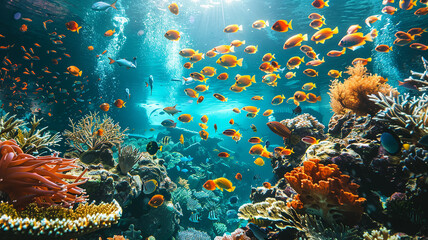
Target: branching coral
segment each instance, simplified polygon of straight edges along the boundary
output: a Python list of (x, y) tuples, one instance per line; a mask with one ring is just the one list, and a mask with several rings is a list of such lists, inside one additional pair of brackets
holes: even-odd
[(131, 170), (134, 165), (144, 157), (144, 153), (139, 152), (138, 148), (136, 148), (130, 145), (129, 145), (122, 148), (122, 147), (119, 148), (118, 161), (119, 167), (122, 174), (126, 174)]
[(25, 154), (26, 153), (31, 154), (37, 151), (38, 152), (45, 149), (49, 149), (52, 147), (57, 146), (61, 139), (60, 134), (56, 133), (52, 135), (48, 130), (47, 132), (47, 127), (37, 129), (43, 119), (43, 118), (37, 120), (34, 115), (30, 123), (31, 127), (27, 129), (27, 124), (22, 120), (16, 119), (16, 116), (14, 115), (8, 118), (8, 114), (7, 114), (0, 118), (0, 140), (14, 139), (18, 144)]
[(30, 239), (60, 239), (68, 239), (79, 236), (104, 228), (109, 227), (117, 222), (121, 216), (122, 210), (119, 204), (115, 200), (111, 203), (103, 203), (98, 205), (92, 204), (81, 204), (75, 209), (64, 208), (59, 206), (39, 207), (35, 204), (31, 204), (21, 211), (16, 210), (13, 206), (7, 203), (0, 203), (0, 231), (3, 237), (8, 234), (14, 236), (7, 239)]
[(382, 110), (375, 115), (374, 119), (383, 122), (396, 130), (395, 132), (408, 140), (418, 141), (423, 136), (428, 135), (428, 95), (424, 94), (419, 97), (412, 97), (408, 94), (404, 94), (399, 96), (395, 96), (392, 94), (384, 95), (386, 94), (379, 93), (368, 96), (370, 100), (382, 109)]
[[(122, 143), (122, 140), (125, 136), (125, 132), (129, 129), (122, 130), (118, 123), (114, 123), (112, 119), (106, 115), (101, 118), (96, 111), (96, 113), (91, 113), (86, 115), (76, 123), (70, 119), (70, 126), (73, 130), (65, 130), (64, 135), (67, 139), (67, 144), (76, 150), (80, 153), (82, 153), (88, 150), (95, 150), (99, 149), (102, 145), (117, 146)], [(103, 130), (101, 134), (97, 134), (99, 129)]]
[(319, 163), (320, 159), (310, 159), (307, 161), (303, 162), (303, 166), (296, 168), (284, 176), (294, 190), (298, 193), (288, 205), (296, 209), (303, 209), (308, 213), (320, 216), (329, 223), (338, 222), (342, 222), (349, 225), (353, 225), (360, 220), (363, 209), (362, 205), (365, 201), (365, 199), (357, 195), (358, 184), (352, 183), (348, 180), (351, 178), (347, 175), (343, 175), (336, 164), (329, 164), (325, 166)]
[(330, 104), (334, 112), (338, 114), (343, 114), (349, 111), (351, 111), (361, 116), (369, 114), (374, 115), (381, 108), (369, 100), (368, 95), (380, 93), (387, 94), (392, 92), (394, 96), (398, 95), (397, 90), (388, 85), (383, 78), (377, 75), (367, 74), (367, 69), (363, 64), (358, 64), (355, 66), (348, 67), (347, 73), (351, 76), (342, 83), (338, 80), (333, 80), (330, 86), (330, 90), (329, 94), (331, 98)]
[(61, 205), (67, 207), (71, 206), (77, 202), (84, 202), (87, 197), (83, 195), (85, 191), (77, 186), (86, 182), (86, 178), (82, 178), (83, 172), (78, 176), (69, 175), (64, 173), (79, 166), (75, 165), (75, 160), (61, 158), (54, 156), (45, 156), (35, 157), (31, 155), (23, 153), (22, 149), (18, 146), (14, 140), (0, 142), (0, 190), (7, 193), (15, 206), (21, 207), (35, 201), (37, 204), (46, 206), (55, 205)]
[(363, 238), (365, 240), (397, 240), (401, 239), (400, 236), (396, 235), (390, 235), (390, 232), (384, 227), (383, 227), (378, 230), (373, 230), (371, 233), (367, 232), (364, 233)]

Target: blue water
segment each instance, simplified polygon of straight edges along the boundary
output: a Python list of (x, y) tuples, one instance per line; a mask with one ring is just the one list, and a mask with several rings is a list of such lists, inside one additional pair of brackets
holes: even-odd
[[(225, 139), (221, 144), (240, 154), (233, 160), (246, 163), (248, 168), (260, 175), (261, 181), (272, 178), (269, 160), (262, 168), (252, 164), (255, 158), (247, 153), (251, 145), (246, 141), (249, 137), (258, 136), (275, 144), (282, 144), (282, 139), (273, 133), (265, 126), (268, 118), (261, 115), (266, 109), (274, 109), (273, 119), (280, 120), (293, 117), (292, 111), (296, 106), (290, 102), (275, 106), (269, 103), (274, 96), (283, 94), (287, 99), (305, 83), (314, 82), (318, 87), (311, 92), (322, 97), (322, 101), (315, 104), (301, 103), (303, 113), (310, 113), (326, 126), (333, 113), (330, 109), (328, 91), (331, 78), (326, 75), (330, 69), (345, 71), (355, 57), (374, 58), (367, 66), (369, 71), (389, 79), (389, 84), (398, 87), (398, 82), (408, 76), (410, 70), (421, 71), (420, 56), (427, 56), (426, 52), (418, 51), (407, 47), (393, 46), (393, 52), (380, 53), (373, 50), (377, 44), (393, 45), (395, 31), (427, 26), (427, 16), (418, 17), (413, 15), (415, 8), (409, 11), (399, 10), (393, 17), (380, 12), (383, 6), (380, 0), (331, 0), (328, 8), (316, 9), (309, 5), (311, 1), (279, 0), (275, 1), (245, 0), (192, 0), (180, 1), (180, 14), (176, 16), (170, 13), (167, 8), (171, 1), (143, 0), (137, 1), (119, 0), (116, 5), (118, 10), (111, 9), (105, 12), (91, 11), (93, 1), (31, 0), (4, 0), (0, 12), (0, 33), (7, 37), (0, 40), (0, 45), (16, 44), (15, 48), (8, 50), (0, 50), (0, 58), (6, 56), (15, 63), (24, 62), (19, 45), (30, 46), (37, 41), (43, 48), (34, 48), (41, 60), (34, 63), (38, 70), (48, 66), (51, 72), (59, 72), (58, 81), (46, 78), (41, 80), (21, 75), (29, 84), (28, 95), (13, 94), (9, 88), (12, 83), (3, 83), (0, 93), (0, 101), (4, 105), (3, 110), (25, 118), (33, 108), (42, 108), (36, 115), (45, 119), (44, 125), (48, 125), (53, 130), (62, 132), (67, 126), (69, 118), (77, 120), (87, 113), (99, 110), (99, 105), (105, 102), (112, 104), (118, 97), (126, 102), (126, 108), (111, 107), (108, 114), (124, 128), (129, 128), (131, 133), (146, 137), (155, 136), (165, 128), (159, 124), (165, 119), (174, 119), (179, 127), (200, 132), (198, 123), (202, 115), (207, 115), (210, 137), (217, 136)], [(314, 11), (326, 17), (327, 28), (339, 27), (339, 33), (324, 44), (316, 44), (310, 40), (302, 43), (312, 47), (327, 62), (315, 68), (319, 73), (319, 77), (311, 78), (303, 74), (304, 65), (292, 71), (297, 73), (297, 77), (287, 80), (284, 76), (288, 69), (282, 73), (277, 87), (270, 87), (260, 81), (264, 73), (258, 69), (263, 55), (269, 52), (275, 55), (276, 59), (283, 68), (290, 57), (304, 55), (297, 47), (283, 51), (282, 47), (286, 38), (299, 33), (308, 34), (309, 38), (317, 31), (308, 26), (311, 20), (306, 17)], [(204, 53), (218, 45), (228, 44), (235, 39), (247, 41), (245, 45), (235, 49), (237, 58), (244, 58), (243, 66), (226, 69), (216, 64), (217, 57), (205, 59), (195, 64), (193, 69), (184, 69), (183, 64), (188, 60), (177, 54), (181, 49), (191, 48)], [(225, 81), (216, 80), (217, 75), (208, 79), (209, 90), (201, 94), (206, 98), (202, 104), (196, 104), (196, 99), (186, 96), (184, 89), (198, 84), (187, 86), (171, 80), (189, 76), (190, 72), (199, 71), (206, 66), (216, 67), (218, 74), (226, 71), (230, 78)], [(347, 50), (345, 55), (337, 58), (326, 57), (326, 53), (331, 50), (342, 50), (337, 45), (349, 26), (358, 23), (365, 35), (375, 28), (380, 31), (377, 39), (356, 51)], [(260, 30), (250, 28), (253, 21), (260, 20), (269, 20), (270, 26), (278, 19), (293, 20), (293, 29), (285, 33), (273, 32), (270, 27)], [(66, 50), (58, 50), (57, 56), (63, 58), (57, 66), (51, 63), (52, 56), (45, 51), (59, 47), (51, 44), (48, 33), (55, 32), (67, 35), (63, 40)], [(233, 93), (229, 89), (236, 74), (247, 75), (256, 75), (256, 83), (241, 93)], [(184, 113), (191, 114), (195, 119), (190, 123), (182, 123), (177, 120), (177, 115), (173, 117), (160, 113), (162, 108), (175, 105)], [(137, 57), (137, 69), (127, 69), (116, 64), (109, 65), (107, 56), (116, 59)], [(59, 93), (58, 89), (47, 92), (55, 92), (57, 103), (48, 98), (48, 93), (44, 91), (36, 95), (32, 93), (43, 84), (68, 90), (69, 95)], [(236, 115), (231, 108), (241, 108), (249, 105), (261, 108), (260, 114), (254, 119), (246, 118), (244, 112)], [(227, 128), (240, 129), (244, 138), (238, 143), (220, 133)], [(75, 65), (83, 71), (82, 79), (63, 74), (69, 65)], [(181, 34), (181, 39), (176, 42), (169, 41), (163, 35), (169, 29), (177, 29)], [(66, 30), (64, 23), (74, 20), (82, 26), (79, 35)], [(364, 24), (366, 17), (381, 13), (383, 20), (376, 22), (371, 28)], [(243, 31), (229, 34), (223, 32), (224, 27), (230, 24), (243, 25)], [(251, 55), (242, 52), (247, 45), (258, 45), (258, 53)], [(33, 22), (15, 21), (12, 16), (18, 11), (22, 13), (22, 17), (31, 18)], [(83, 82), (84, 90), (75, 94), (73, 83), (77, 80)], [(153, 95), (146, 85), (150, 74), (154, 77)], [(228, 102), (220, 102), (212, 96), (217, 92), (228, 98)], [(116, 34), (107, 38), (102, 34), (109, 29), (116, 29)], [(28, 25), (28, 31), (22, 34), (18, 28), (24, 23)], [(423, 34), (417, 42), (428, 43), (428, 34)], [(42, 22), (52, 18), (53, 22), (48, 24), (48, 32), (43, 27)], [(265, 101), (252, 101), (251, 97), (257, 95), (263, 96)], [(250, 189), (241, 189), (242, 198), (248, 196)], [(250, 124), (257, 126), (257, 134), (251, 130)], [(99, 58), (94, 57), (105, 50), (109, 51)], [(231, 127), (229, 121), (232, 117), (237, 125)], [(215, 134), (213, 127), (215, 122), (220, 130)], [(131, 97), (127, 99), (126, 88), (130, 89)], [(93, 46), (95, 51), (88, 51), (87, 46)], [(64, 57), (63, 52), (70, 54), (71, 58)], [(14, 106), (23, 104), (23, 110)], [(399, 87), (399, 92), (407, 92)]]

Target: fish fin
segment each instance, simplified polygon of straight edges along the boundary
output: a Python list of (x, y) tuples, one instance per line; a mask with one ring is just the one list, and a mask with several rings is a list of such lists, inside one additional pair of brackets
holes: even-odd
[[(319, 43), (324, 44), (325, 42), (325, 40), (321, 40), (323, 41), (319, 41)], [(318, 43), (317, 41), (316, 43)]]
[(273, 53), (272, 58), (275, 59), (275, 54), (274, 55)]
[(391, 51), (393, 51), (392, 46), (390, 46), (389, 49)]
[[(294, 100), (294, 104), (297, 106), (301, 105), (300, 104), (298, 101)], [(293, 99), (294, 99), (294, 98), (293, 97)]]
[(230, 47), (230, 52), (236, 52), (234, 50), (234, 46)]
[(83, 27), (79, 26), (77, 29), (77, 33), (79, 34), (79, 30)]
[(285, 101), (288, 103), (289, 100), (293, 99), (294, 101), (294, 97), (291, 97)]
[(325, 7), (329, 7), (329, 3), (328, 5), (329, 1), (330, 0), (327, 0), (325, 3)]
[(244, 31), (243, 30), (243, 26), (241, 25), (239, 25), (238, 30)]
[(321, 101), (321, 96), (319, 96), (315, 99), (317, 99), (317, 101)]
[[(243, 59), (242, 57), (241, 59), (237, 60), (237, 65), (242, 67), (242, 63)], [(226, 68), (227, 68), (227, 67), (226, 66)]]
[[(304, 55), (301, 59), (301, 62), (305, 63), (304, 59)], [(299, 68), (299, 66), (296, 67)]]
[(267, 21), (265, 22), (266, 26), (269, 26), (269, 21)]
[(405, 84), (405, 82), (398, 81), (400, 87), (401, 86)]
[(324, 25), (327, 25), (325, 21), (325, 19), (323, 19), (321, 20)]
[(252, 78), (251, 77), (251, 82), (256, 83), (255, 76), (254, 74)]
[(116, 61), (109, 57), (107, 58), (110, 60), (109, 64), (112, 64)]
[(346, 52), (346, 48), (343, 48), (342, 53), (343, 54), (347, 53)]
[(313, 87), (316, 88), (316, 84), (314, 82)]
[(342, 71), (339, 72), (339, 77), (342, 77)]
[(78, 75), (81, 76), (82, 76), (82, 71), (80, 71)]
[(163, 146), (160, 146), (159, 151), (162, 151)]
[(303, 41), (308, 41), (308, 35), (306, 34), (304, 35), (303, 36)]
[(373, 61), (372, 60), (372, 58), (370, 57), (366, 60), (369, 62)]
[(227, 102), (228, 100), (228, 98), (225, 98), (224, 102)]
[(338, 27), (337, 27), (333, 29), (333, 34), (337, 34), (338, 32)]
[(372, 38), (370, 33), (366, 34), (368, 35), (365, 35), (364, 39), (365, 37), (365, 41), (369, 41), (372, 42), (373, 40), (373, 38)]
[(126, 102), (125, 101), (122, 106), (125, 107), (127, 106), (125, 106)]
[(293, 30), (292, 25), (292, 20), (290, 20), (288, 24), (288, 28), (292, 30)]
[(116, 5), (117, 0), (109, 6), (111, 6), (111, 7), (117, 10)]

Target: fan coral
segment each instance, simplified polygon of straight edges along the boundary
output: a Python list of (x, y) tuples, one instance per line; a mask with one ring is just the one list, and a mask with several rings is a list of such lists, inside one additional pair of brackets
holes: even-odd
[[(0, 142), (0, 190), (8, 194), (15, 206), (20, 207), (24, 206), (34, 201), (40, 205), (61, 205), (65, 207), (71, 206), (77, 202), (84, 202), (87, 197), (83, 195), (85, 191), (77, 186), (86, 182), (86, 178), (81, 178), (85, 171), (78, 176), (63, 174), (65, 172), (78, 167), (75, 163), (75, 160), (61, 158), (54, 156), (45, 156), (35, 157), (31, 155), (23, 153), (22, 149), (18, 146), (14, 140)], [(74, 181), (68, 183), (65, 179)]]
[(428, 97), (425, 93), (418, 97), (412, 97), (408, 94), (404, 94), (399, 96), (395, 96), (392, 94), (384, 95), (386, 94), (379, 93), (368, 96), (370, 100), (381, 108), (382, 110), (375, 115), (373, 119), (383, 122), (396, 130), (395, 132), (406, 140), (418, 141), (423, 136), (428, 135)]
[(343, 175), (336, 164), (329, 164), (325, 166), (319, 163), (320, 159), (310, 159), (307, 161), (303, 162), (303, 166), (296, 168), (284, 176), (294, 190), (298, 193), (288, 205), (298, 210), (303, 209), (308, 213), (320, 216), (328, 222), (342, 222), (349, 225), (357, 223), (361, 218), (363, 210), (362, 204), (365, 202), (365, 199), (357, 195), (358, 184), (349, 182), (350, 177), (347, 175)]
[(0, 140), (14, 139), (23, 151), (25, 153), (32, 154), (37, 151), (39, 152), (42, 150), (46, 149), (50, 150), (51, 147), (57, 146), (61, 139), (60, 134), (56, 133), (52, 135), (50, 132), (46, 131), (47, 127), (37, 129), (43, 119), (43, 118), (37, 120), (34, 115), (30, 123), (31, 127), (29, 128), (27, 127), (28, 123), (26, 123), (22, 120), (16, 119), (16, 116), (14, 115), (8, 118), (8, 114), (6, 114), (0, 118)]
[(342, 83), (338, 80), (333, 80), (330, 86), (330, 90), (329, 94), (331, 98), (330, 105), (335, 113), (339, 114), (343, 114), (349, 111), (356, 113), (357, 115), (364, 116), (368, 114), (374, 115), (381, 108), (369, 100), (368, 95), (380, 93), (387, 94), (391, 92), (395, 97), (399, 94), (397, 90), (386, 83), (384, 79), (377, 75), (367, 74), (367, 69), (363, 64), (358, 64), (355, 66), (348, 67), (347, 73), (351, 76)]
[[(125, 136), (125, 132), (129, 129), (122, 130), (118, 123), (114, 123), (112, 119), (106, 115), (101, 118), (96, 111), (96, 113), (91, 113), (86, 115), (76, 123), (70, 119), (70, 124), (69, 126), (73, 129), (70, 131), (65, 129), (64, 135), (67, 139), (67, 144), (76, 150), (80, 153), (82, 153), (88, 150), (95, 150), (99, 149), (103, 145), (107, 145), (111, 147), (116, 145), (117, 146), (122, 143), (122, 140)], [(101, 136), (95, 133), (102, 128), (103, 133)]]
[(3, 238), (6, 235), (12, 235), (9, 239), (48, 239), (68, 239), (86, 234), (100, 229), (105, 228), (117, 223), (122, 214), (122, 210), (119, 204), (115, 200), (111, 203), (103, 203), (98, 205), (92, 204), (80, 204), (75, 210), (56, 206), (44, 207), (40, 208), (35, 203), (28, 205), (23, 211), (18, 211), (11, 205), (7, 203), (0, 203), (0, 229)]
[(131, 170), (134, 165), (144, 157), (144, 153), (139, 152), (138, 148), (136, 148), (130, 145), (129, 145), (122, 148), (120, 146), (119, 150), (118, 159), (120, 171), (123, 174), (125, 174)]

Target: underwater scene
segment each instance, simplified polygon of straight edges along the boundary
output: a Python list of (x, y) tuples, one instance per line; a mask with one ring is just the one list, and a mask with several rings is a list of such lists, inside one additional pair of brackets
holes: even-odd
[(428, 71), (428, 0), (80, 0), (1, 0), (0, 16), (0, 239), (129, 240), (285, 240), (289, 239), (370, 240), (428, 239)]

